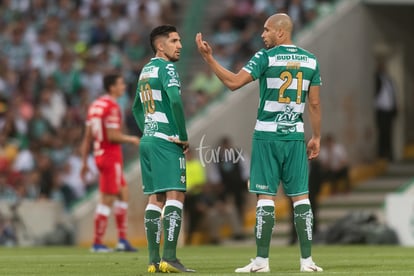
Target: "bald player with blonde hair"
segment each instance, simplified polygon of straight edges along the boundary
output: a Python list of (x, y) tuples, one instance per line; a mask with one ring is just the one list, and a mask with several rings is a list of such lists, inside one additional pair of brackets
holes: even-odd
[[(208, 43), (203, 40), (201, 32), (196, 35), (196, 43), (201, 56), (225, 85), (231, 90), (235, 90), (257, 79), (260, 85), (260, 99), (252, 144), (252, 154), (249, 191), (257, 195), (255, 235), (257, 248), (256, 257), (248, 265), (236, 269), (235, 272), (270, 272), (269, 261), (269, 251), (272, 232), (275, 222), (275, 197), (280, 183), (282, 183), (285, 193), (292, 199), (294, 212), (294, 220), (300, 246), (300, 271), (307, 272), (315, 272), (324, 271), (312, 261), (311, 253), (313, 216), (308, 195), (308, 160), (317, 158), (320, 148), (320, 123), (321, 119), (320, 100), (320, 91), (321, 81), (317, 59), (313, 54), (293, 44), (291, 39), (293, 27), (292, 20), (288, 15), (280, 13), (270, 16), (265, 22), (263, 32), (261, 36), (264, 42), (265, 48), (258, 51), (242, 69), (236, 74), (223, 67), (214, 59), (212, 49)], [(308, 100), (309, 117), (313, 135), (306, 145), (305, 141), (303, 116), (306, 100)]]

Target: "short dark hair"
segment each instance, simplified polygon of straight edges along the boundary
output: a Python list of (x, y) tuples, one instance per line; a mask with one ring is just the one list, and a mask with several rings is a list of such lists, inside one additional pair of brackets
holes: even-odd
[(117, 74), (107, 74), (109, 75), (105, 75), (103, 79), (103, 85), (106, 92), (110, 92), (110, 87), (116, 84), (116, 82), (120, 77), (121, 79), (121, 75)]
[(151, 47), (154, 53), (156, 53), (156, 48), (154, 44), (155, 41), (158, 37), (163, 36), (168, 37), (170, 33), (175, 32), (177, 32), (177, 30), (175, 26), (171, 25), (162, 25), (153, 29), (150, 34), (150, 41)]

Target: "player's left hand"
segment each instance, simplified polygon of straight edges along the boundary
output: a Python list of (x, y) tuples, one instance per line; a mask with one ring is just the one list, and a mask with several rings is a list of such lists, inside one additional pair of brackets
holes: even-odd
[(201, 33), (197, 33), (196, 35), (196, 39), (195, 39), (197, 46), (198, 50), (203, 57), (204, 58), (208, 57), (206, 56), (211, 56), (213, 53), (211, 46), (208, 43), (202, 39), (202, 35)]
[(186, 154), (188, 152), (189, 148), (189, 142), (187, 141), (182, 141), (178, 138), (174, 137), (169, 137), (169, 140), (181, 146), (182, 146), (183, 150), (183, 153)]
[(320, 148), (320, 138), (318, 138), (312, 137), (309, 141), (307, 145), (307, 151), (308, 159), (311, 160), (317, 158), (319, 154)]

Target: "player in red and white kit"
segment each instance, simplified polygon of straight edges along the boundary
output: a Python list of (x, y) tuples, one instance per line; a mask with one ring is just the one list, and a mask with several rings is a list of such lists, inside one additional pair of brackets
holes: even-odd
[(95, 216), (95, 226), (94, 243), (91, 249), (94, 252), (105, 252), (112, 251), (101, 242), (105, 233), (109, 216), (113, 206), (118, 232), (119, 240), (116, 250), (133, 252), (137, 250), (130, 245), (126, 238), (127, 228), (127, 222), (128, 192), (126, 183), (123, 174), (123, 166), (121, 146), (122, 143), (130, 143), (139, 146), (140, 138), (121, 133), (121, 125), (122, 125), (120, 108), (116, 101), (124, 93), (126, 86), (123, 79), (120, 75), (111, 74), (105, 76), (103, 80), (104, 88), (107, 93), (94, 101), (89, 108), (86, 123), (86, 128), (81, 147), (82, 161), (83, 161), (81, 173), (83, 180), (88, 172), (87, 158), (92, 142), (96, 165), (100, 173), (99, 181), (100, 195), (100, 201), (96, 209)]

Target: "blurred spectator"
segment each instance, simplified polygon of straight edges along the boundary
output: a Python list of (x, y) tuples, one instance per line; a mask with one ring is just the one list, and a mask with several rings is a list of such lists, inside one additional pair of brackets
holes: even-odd
[(8, 99), (0, 96), (0, 133), (2, 133), (8, 136), (12, 134), (13, 128), (13, 117), (10, 115), (12, 114), (9, 110), (9, 108)]
[(14, 161), (18, 153), (18, 147), (8, 139), (8, 137), (3, 134), (0, 134), (0, 172), (7, 173), (10, 167)]
[(377, 69), (375, 73), (375, 101), (376, 117), (378, 144), (378, 156), (381, 158), (385, 158), (389, 160), (393, 160), (393, 142), (392, 138), (393, 134), (393, 125), (394, 119), (397, 113), (397, 107), (395, 86), (391, 77), (387, 71), (384, 58), (380, 58), (377, 65)]
[[(17, 237), (16, 232), (12, 224), (12, 223), (11, 219), (7, 219), (4, 215), (0, 213), (0, 245), (11, 247), (11, 246), (15, 246), (17, 243)], [(0, 188), (1, 190), (1, 185)]]
[(122, 47), (122, 45), (124, 42), (127, 35), (130, 30), (131, 27), (129, 18), (126, 17), (125, 6), (122, 4), (115, 4), (114, 2), (111, 9), (111, 13), (109, 17), (109, 22), (112, 22), (111, 23), (108, 27), (112, 40), (118, 47)]
[(149, 50), (150, 50), (142, 40), (140, 34), (135, 32), (130, 32), (127, 36), (126, 40), (124, 44), (124, 51), (126, 55), (127, 61), (136, 66), (138, 64), (142, 64), (144, 58), (148, 56), (149, 54)]
[(53, 165), (50, 159), (45, 153), (39, 152), (36, 156), (36, 162), (37, 166), (36, 169), (38, 170), (39, 174), (39, 178), (38, 178), (40, 198), (47, 199), (52, 197), (53, 188), (54, 184), (54, 176), (55, 170), (53, 169)]
[(126, 36), (126, 40), (123, 46), (123, 51), (125, 55), (125, 63), (129, 69), (128, 76), (127, 76), (130, 81), (133, 79), (134, 83), (137, 75), (138, 75), (145, 63), (144, 61), (146, 61), (150, 55), (150, 50), (147, 44), (142, 41), (141, 35), (137, 32), (131, 32)]
[(219, 44), (215, 46), (215, 57), (217, 61), (221, 64), (227, 69), (231, 69), (234, 61), (234, 55), (227, 52), (225, 46), (221, 44)]
[(46, 78), (52, 75), (58, 68), (59, 67), (58, 62), (57, 56), (55, 54), (52, 50), (47, 50), (43, 64), (40, 68), (40, 72), (43, 78)]
[(45, 146), (48, 145), (54, 133), (54, 130), (50, 123), (42, 116), (42, 114), (40, 106), (35, 106), (34, 112), (33, 116), (29, 122), (29, 132), (28, 136), (31, 141), (32, 139), (34, 143), (36, 140), (41, 146)]
[(161, 1), (155, 0), (142, 0), (138, 1), (130, 0), (128, 2), (128, 6), (127, 10), (128, 10), (129, 17), (135, 20), (138, 20), (146, 25), (149, 23), (151, 28), (150, 29), (154, 26), (159, 25), (160, 21), (161, 9)]
[(32, 200), (34, 200), (38, 199), (40, 194), (39, 179), (39, 173), (37, 170), (33, 169), (33, 170), (26, 172), (23, 173), (23, 180), (25, 187), (25, 193), (24, 198)]
[(41, 116), (46, 119), (51, 126), (55, 129), (60, 127), (66, 111), (66, 105), (63, 93), (59, 90), (57, 88), (53, 79), (49, 77), (48, 83), (41, 92), (40, 97), (39, 107), (40, 107)]
[(60, 62), (59, 68), (57, 68), (53, 73), (53, 78), (58, 87), (63, 93), (65, 97), (65, 102), (71, 106), (79, 104), (79, 98), (78, 94), (81, 86), (80, 73), (74, 66), (72, 58), (69, 54), (66, 54), (61, 57)]
[(82, 72), (81, 73), (81, 83), (88, 93), (88, 100), (89, 102), (96, 98), (101, 94), (103, 89), (102, 84), (103, 75), (104, 73), (99, 71), (97, 66), (97, 62), (96, 58), (91, 57), (87, 59), (86, 58), (85, 65)]
[(340, 190), (340, 184), (344, 182), (344, 191), (349, 192), (351, 188), (351, 185), (349, 177), (349, 163), (347, 153), (343, 145), (337, 142), (332, 134), (327, 134), (321, 146), (319, 157), (319, 162), (320, 160), (322, 168), (323, 179), (329, 181), (331, 185), (332, 189), (332, 193), (335, 194)]
[(307, 23), (308, 19), (303, 2), (302, 0), (286, 0), (285, 3), (284, 9), (286, 12), (292, 19), (294, 26), (295, 30), (299, 30), (300, 29)]
[(111, 42), (111, 35), (107, 27), (106, 22), (104, 18), (96, 18), (95, 22), (90, 31), (90, 37), (89, 44), (92, 46), (98, 44), (102, 44)]
[(20, 24), (16, 24), (11, 27), (9, 34), (4, 43), (0, 49), (1, 55), (7, 59), (8, 65), (10, 68), (20, 73), (29, 66), (30, 49), (29, 45), (23, 40), (23, 36), (24, 30)]
[(81, 174), (82, 162), (79, 150), (74, 150), (71, 154), (66, 160), (65, 164), (63, 165), (63, 169), (61, 177), (62, 177), (62, 182), (69, 187), (73, 191), (75, 199), (80, 199), (85, 195), (86, 191), (86, 187), (85, 183), (81, 180)]
[(65, 141), (66, 141), (65, 137), (66, 133), (63, 129), (59, 129), (56, 134), (56, 135), (55, 139), (51, 140), (49, 146), (50, 144), (50, 151), (48, 152), (47, 153), (52, 162), (54, 167), (58, 168), (62, 168), (69, 157), (71, 153), (71, 149), (70, 145), (66, 144)]
[(227, 54), (232, 54), (236, 52), (238, 44), (239, 36), (239, 34), (236, 28), (234, 28), (232, 21), (228, 18), (224, 17), (226, 18), (222, 18), (217, 22), (217, 26), (214, 28), (214, 32), (213, 36), (212, 41), (215, 45), (221, 45), (226, 53)]
[(17, 199), (17, 194), (15, 190), (8, 180), (8, 176), (7, 173), (1, 172), (0, 173), (0, 200), (5, 201), (10, 203), (14, 203)]

